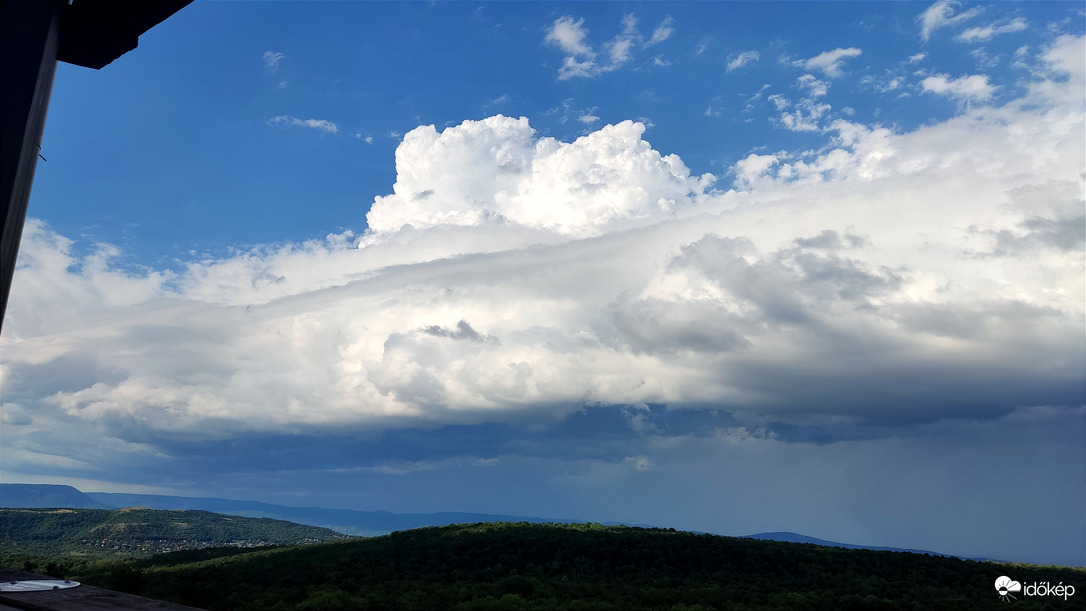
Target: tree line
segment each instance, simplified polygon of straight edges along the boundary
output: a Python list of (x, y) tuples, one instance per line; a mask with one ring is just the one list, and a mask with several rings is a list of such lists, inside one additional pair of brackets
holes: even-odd
[[(89, 563), (54, 566), (72, 574), (58, 575), (109, 588), (214, 610), (359, 609), (452, 609), (466, 611), (492, 609), (645, 610), (684, 611), (716, 609), (1006, 609), (992, 584), (1004, 573), (1021, 582), (1044, 581), (1086, 585), (1086, 569), (990, 563), (908, 553), (835, 548), (652, 529), (576, 524), (481, 523), (417, 529), (369, 539), (257, 550), (196, 550), (95, 565)], [(1065, 600), (1018, 598), (1015, 609), (1067, 609)]]

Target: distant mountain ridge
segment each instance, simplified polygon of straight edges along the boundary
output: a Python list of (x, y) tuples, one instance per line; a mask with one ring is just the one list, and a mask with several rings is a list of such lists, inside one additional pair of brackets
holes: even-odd
[(70, 508), (93, 509), (111, 509), (116, 507), (92, 498), (74, 487), (66, 485), (36, 484), (0, 484), (0, 507), (13, 508)]
[(924, 550), (878, 546), (867, 546), (835, 542), (816, 538), (792, 532), (766, 532), (746, 536), (742, 538), (793, 543), (804, 543), (832, 547), (838, 547), (848, 549), (859, 549), (879, 551), (905, 552), (919, 554), (979, 561), (983, 562), (995, 559), (978, 557), (964, 557)]
[[(87, 505), (7, 505), (9, 496), (25, 503), (37, 498), (53, 500), (67, 498), (84, 503), (95, 503), (94, 508), (112, 508), (137, 506), (168, 510), (199, 510), (244, 517), (268, 518), (327, 528), (343, 534), (372, 537), (399, 531), (425, 527), (478, 522), (511, 522), (575, 524), (585, 522), (581, 520), (460, 512), (418, 513), (393, 513), (385, 511), (366, 511), (312, 507), (292, 507), (253, 501), (141, 494), (92, 492), (84, 493), (70, 486), (19, 484), (0, 484), (0, 507), (87, 507)], [(834, 542), (791, 532), (764, 532), (744, 537), (754, 539), (811, 544), (852, 549), (904, 552), (977, 560), (989, 560), (986, 558), (972, 558), (922, 550), (876, 546), (868, 546)], [(67, 489), (66, 496), (35, 493), (28, 488)], [(652, 525), (605, 521), (604, 525), (615, 526), (653, 527)], [(21, 487), (15, 492), (9, 493), (9, 487)]]
[(309, 507), (291, 507), (258, 502), (210, 498), (181, 497), (177, 496), (90, 492), (88, 496), (97, 501), (114, 506), (130, 506), (137, 505), (157, 509), (195, 509), (223, 514), (250, 517), (265, 517), (327, 528), (346, 534), (361, 536), (377, 536), (397, 531), (432, 526), (441, 526), (460, 523), (495, 522), (518, 522), (541, 523), (550, 522), (571, 523), (575, 520), (559, 520), (534, 517), (460, 512), (418, 513), (394, 513), (383, 511), (366, 511)]

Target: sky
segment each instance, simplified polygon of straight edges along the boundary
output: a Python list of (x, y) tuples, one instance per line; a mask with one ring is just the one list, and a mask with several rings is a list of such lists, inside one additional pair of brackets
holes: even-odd
[(1086, 22), (1082, 2), (941, 2), (771, 2), (395, 3), (196, 2), (141, 37), (138, 48), (99, 71), (59, 65), (0, 347), (0, 482), (67, 483), (86, 491), (146, 492), (394, 512), (465, 511), (654, 525), (732, 535), (788, 530), (830, 540), (1040, 563), (1086, 565), (1086, 218)]

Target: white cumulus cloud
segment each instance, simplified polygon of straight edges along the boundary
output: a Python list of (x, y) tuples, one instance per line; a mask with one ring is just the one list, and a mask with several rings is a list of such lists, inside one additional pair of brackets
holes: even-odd
[(921, 84), (924, 91), (957, 99), (969, 101), (983, 101), (989, 99), (996, 88), (988, 82), (987, 75), (969, 75), (952, 79), (945, 75), (936, 75), (922, 79)]
[[(408, 225), (417, 228), (446, 225), (514, 224), (529, 228), (579, 236), (596, 235), (613, 225), (625, 225), (668, 216), (713, 179), (710, 175), (695, 178), (677, 156), (657, 153), (642, 138), (644, 124), (629, 121), (607, 126), (572, 143), (537, 137), (525, 118), (515, 119), (500, 115), (479, 121), (468, 121), (439, 133), (433, 126), (422, 126), (407, 134), (396, 153), (398, 175), (393, 194), (376, 198), (366, 220), (374, 233), (395, 230)], [(582, 115), (582, 122), (594, 122), (595, 116)]]
[(547, 33), (545, 41), (558, 45), (563, 51), (572, 56), (594, 56), (591, 47), (584, 42), (588, 31), (583, 27), (584, 19), (575, 20), (570, 16), (563, 16), (556, 20)]
[(808, 74), (804, 74), (797, 79), (797, 84), (801, 87), (807, 90), (812, 97), (821, 97), (827, 94), (830, 83), (818, 79), (812, 75)]

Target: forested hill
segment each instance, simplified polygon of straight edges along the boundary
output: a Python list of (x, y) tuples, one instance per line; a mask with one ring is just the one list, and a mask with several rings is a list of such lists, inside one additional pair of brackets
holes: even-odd
[(292, 507), (259, 502), (223, 499), (137, 494), (88, 492), (87, 497), (116, 507), (129, 506), (143, 506), (159, 509), (196, 509), (225, 514), (252, 517), (267, 517), (299, 523), (327, 527), (346, 534), (362, 536), (377, 536), (395, 531), (460, 523), (489, 522), (516, 522), (523, 521), (540, 523), (550, 521), (571, 522), (575, 520), (559, 520), (535, 517), (458, 512), (420, 513), (393, 513), (385, 511), (366, 511), (312, 507)]
[(142, 556), (172, 551), (213, 547), (255, 547), (323, 542), (349, 538), (326, 528), (301, 525), (278, 520), (225, 516), (203, 511), (173, 511), (129, 508), (113, 510), (89, 509), (0, 509), (0, 542), (5, 556), (21, 553), (50, 557), (79, 556), (99, 557)]
[[(418, 529), (374, 538), (299, 547), (258, 550), (207, 550), (169, 554), (102, 568), (91, 565), (69, 566), (65, 577), (113, 589), (209, 609), (457, 609), (705, 610), (721, 609), (1009, 609), (992, 584), (1003, 574), (1025, 584), (1040, 582), (1074, 584), (1077, 596), (1086, 593), (1086, 571), (1081, 569), (988, 563), (915, 554), (846, 549), (661, 530), (576, 524), (482, 523)], [(1072, 608), (1077, 602), (1019, 596), (1013, 609)]]

